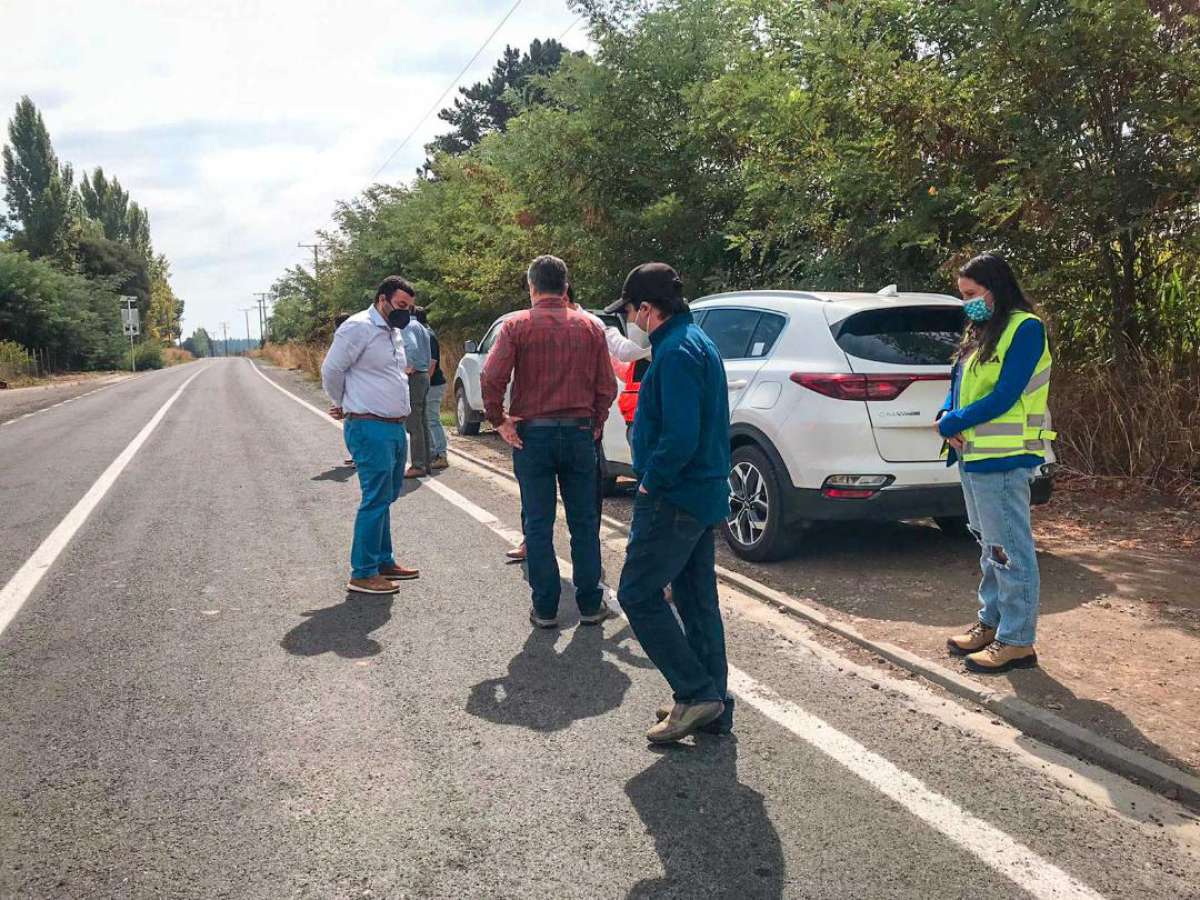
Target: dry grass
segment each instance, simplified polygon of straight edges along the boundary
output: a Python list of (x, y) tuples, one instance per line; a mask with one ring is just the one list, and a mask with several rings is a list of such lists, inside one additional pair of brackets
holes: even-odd
[(277, 367), (304, 372), (309, 378), (320, 379), (320, 368), (328, 346), (320, 343), (306, 343), (290, 342), (285, 344), (269, 343), (262, 350), (252, 351), (251, 356), (264, 359)]
[(195, 358), (193, 354), (186, 350), (178, 347), (169, 346), (162, 349), (162, 359), (165, 366), (169, 367), (193, 361)]
[(1131, 479), (1189, 502), (1200, 502), (1200, 362), (1184, 368), (1148, 360), (1124, 372), (1107, 365), (1057, 366), (1052, 388), (1054, 427), (1060, 436), (1055, 445), (1063, 465), (1073, 472), (1089, 477)]

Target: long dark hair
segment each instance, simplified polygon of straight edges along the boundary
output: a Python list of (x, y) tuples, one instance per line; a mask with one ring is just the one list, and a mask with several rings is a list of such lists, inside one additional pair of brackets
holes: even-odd
[(976, 352), (976, 362), (988, 361), (995, 357), (998, 342), (1007, 325), (1012, 313), (1017, 310), (1033, 312), (1033, 306), (1021, 289), (1013, 271), (1007, 262), (998, 255), (990, 252), (978, 255), (960, 268), (958, 276), (971, 279), (985, 288), (991, 293), (994, 303), (992, 316), (986, 321), (979, 323), (968, 321), (956, 358), (961, 361)]

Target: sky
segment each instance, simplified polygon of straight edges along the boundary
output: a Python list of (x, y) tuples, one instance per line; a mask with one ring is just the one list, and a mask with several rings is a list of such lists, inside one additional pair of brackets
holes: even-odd
[[(244, 313), (288, 265), (313, 263), (311, 252), (295, 245), (314, 242), (314, 231), (328, 226), (335, 203), (359, 194), (517, 0), (203, 0), (73, 0), (0, 0), (0, 34), (6, 35), (0, 73), (0, 113), (6, 123), (21, 95), (28, 95), (41, 110), (60, 161), (73, 163), (77, 172), (100, 166), (149, 211), (154, 248), (171, 260), (173, 289), (185, 301), (184, 336), (201, 326), (216, 335), (227, 321), (230, 337), (245, 337)], [(520, 0), (519, 6), (458, 84), (463, 87), (486, 78), (506, 43), (524, 49), (534, 38), (559, 38), (571, 49), (587, 48), (586, 27), (562, 0)], [(408, 181), (424, 158), (423, 145), (447, 128), (434, 113), (375, 180)], [(258, 324), (252, 314), (251, 333), (257, 338)]]

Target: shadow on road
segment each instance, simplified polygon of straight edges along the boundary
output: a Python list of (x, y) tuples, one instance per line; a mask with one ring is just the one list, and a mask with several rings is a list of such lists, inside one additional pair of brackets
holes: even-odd
[(331, 468), (311, 478), (310, 481), (332, 481), (342, 483), (346, 482), (355, 476), (356, 470), (354, 467), (344, 465)]
[(605, 655), (605, 650), (620, 655), (627, 653), (615, 638), (606, 640), (602, 627), (581, 626), (575, 628), (566, 647), (559, 653), (555, 647), (563, 632), (539, 629), (531, 632), (520, 652), (509, 662), (507, 676), (482, 681), (472, 687), (465, 709), (470, 714), (497, 724), (521, 726), (537, 732), (551, 732), (567, 728), (575, 721), (601, 715), (619, 706), (631, 684), (630, 677)]
[(779, 836), (767, 814), (762, 795), (737, 780), (737, 738), (700, 738), (695, 746), (677, 745), (661, 749), (659, 759), (625, 785), (626, 792), (652, 839), (664, 870), (662, 877), (640, 881), (629, 891), (628, 898), (778, 898), (783, 896), (785, 862)]
[(356, 659), (375, 655), (381, 652), (382, 646), (368, 635), (390, 621), (393, 598), (389, 595), (379, 597), (359, 594), (348, 594), (346, 600), (334, 606), (302, 612), (308, 619), (289, 631), (281, 641), (281, 646), (290, 653), (300, 656), (316, 656), (330, 651), (343, 658)]

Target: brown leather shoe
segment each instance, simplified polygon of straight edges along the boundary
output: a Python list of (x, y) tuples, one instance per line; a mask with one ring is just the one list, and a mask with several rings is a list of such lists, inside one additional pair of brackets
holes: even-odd
[(947, 648), (952, 655), (963, 656), (984, 649), (995, 639), (996, 629), (987, 626), (977, 620), (974, 625), (964, 633), (951, 636), (947, 641)]
[(407, 479), (414, 479), (427, 476), (429, 474), (426, 470), (415, 467), (409, 467), (406, 471), (404, 477)]
[(350, 592), (377, 595), (396, 594), (399, 589), (395, 583), (380, 575), (377, 575), (362, 579), (351, 579), (348, 583), (347, 587)]
[(527, 550), (526, 545), (523, 541), (521, 545), (506, 552), (506, 557), (510, 560), (516, 562), (524, 561), (527, 557)]
[(1039, 664), (1034, 646), (1020, 646), (1007, 644), (997, 640), (992, 642), (985, 648), (966, 657), (966, 666), (969, 671), (990, 674), (999, 673), (1018, 668), (1033, 668)]
[(419, 577), (419, 570), (406, 568), (398, 565), (384, 565), (380, 567), (379, 575), (391, 581), (413, 580)]

